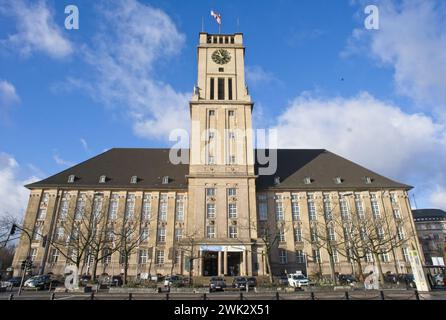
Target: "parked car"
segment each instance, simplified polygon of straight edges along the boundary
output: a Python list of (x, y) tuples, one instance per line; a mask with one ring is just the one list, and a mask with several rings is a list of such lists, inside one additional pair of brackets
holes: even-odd
[(398, 278), (400, 283), (407, 283), (405, 284), (412, 288), (416, 288), (415, 280), (413, 274), (400, 274)]
[(48, 275), (42, 275), (34, 276), (30, 278), (24, 282), (24, 287), (26, 288), (41, 289), (43, 290), (48, 289), (51, 287), (58, 287), (56, 286), (60, 284), (60, 281), (52, 276), (47, 274)]
[(257, 285), (257, 279), (254, 277), (248, 277), (247, 280), (248, 285), (250, 288), (258, 286)]
[(123, 284), (123, 280), (121, 276), (119, 275), (115, 275), (117, 276), (112, 276), (112, 278), (110, 286), (116, 286), (114, 287), (122, 286)]
[(278, 284), (281, 285), (288, 285), (288, 279), (287, 275), (282, 275), (278, 277), (277, 280)]
[(355, 285), (357, 281), (355, 277), (353, 275), (347, 274), (340, 274), (338, 277), (339, 284), (342, 285), (348, 285), (353, 286)]
[(226, 288), (226, 284), (224, 278), (220, 277), (211, 277), (209, 284), (209, 289), (211, 292), (214, 291), (224, 291), (224, 288)]
[(82, 275), (79, 280), (79, 283), (84, 286), (86, 286), (91, 279), (92, 279), (91, 275)]
[(301, 273), (296, 273), (294, 274), (288, 274), (288, 282), (289, 286), (296, 288), (299, 288), (303, 286), (308, 286), (310, 283), (309, 279)]
[(170, 276), (166, 276), (164, 279), (164, 286), (183, 286), (184, 284), (183, 278), (177, 275), (174, 275)]
[[(5, 281), (8, 282), (14, 287), (16, 287), (20, 286), (21, 280), (23, 278), (19, 277), (13, 277)], [(27, 280), (26, 276), (25, 278), (25, 282)]]
[(243, 277), (235, 277), (233, 280), (232, 287), (241, 289), (245, 289), (248, 283), (247, 278)]
[(393, 274), (389, 272), (387, 272), (384, 276), (384, 281), (388, 283), (394, 283), (394, 284), (398, 282), (398, 276), (397, 278), (396, 274)]

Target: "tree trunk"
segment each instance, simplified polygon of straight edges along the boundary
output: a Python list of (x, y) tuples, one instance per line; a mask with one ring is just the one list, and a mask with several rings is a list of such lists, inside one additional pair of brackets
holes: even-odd
[(124, 285), (127, 284), (128, 267), (128, 258), (126, 254), (124, 265), (124, 279), (123, 283)]
[(329, 255), (330, 271), (333, 284), (336, 285), (337, 283), (335, 273), (335, 265), (332, 253), (330, 254)]
[(360, 259), (360, 257), (357, 261), (358, 271), (359, 276), (358, 277), (360, 281), (363, 281), (364, 279), (363, 274), (363, 270), (362, 265)]
[(266, 253), (265, 257), (266, 261), (266, 263), (268, 270), (268, 274), (270, 283), (273, 284), (274, 282), (271, 266), (270, 262), (269, 253), (269, 249)]
[[(384, 285), (384, 280), (382, 268), (381, 263), (379, 257), (379, 256), (375, 251), (374, 256), (378, 269), (379, 275), (379, 280), (380, 286), (382, 286)], [(379, 287), (381, 288), (383, 287)]]
[(93, 264), (93, 268), (92, 270), (93, 276), (93, 280), (96, 280), (97, 269), (99, 261), (96, 258)]

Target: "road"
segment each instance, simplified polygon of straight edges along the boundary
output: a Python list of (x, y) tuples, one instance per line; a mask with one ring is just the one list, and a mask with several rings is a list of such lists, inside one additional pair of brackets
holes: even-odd
[[(145, 293), (147, 294), (135, 293), (132, 294), (132, 300), (202, 300), (214, 300), (239, 301), (242, 299), (247, 301), (254, 300), (312, 300), (311, 292), (307, 291), (302, 291), (298, 292), (280, 292), (278, 295), (274, 292), (257, 293), (253, 292), (231, 292), (197, 293)], [(16, 288), (11, 292), (4, 292), (0, 293), (0, 300), (9, 300), (12, 293), (14, 300), (52, 300), (91, 300), (92, 295), (88, 293), (65, 293), (59, 292), (55, 293), (46, 291), (22, 291), (21, 297), (17, 295), (17, 290)], [(414, 291), (398, 290), (383, 290), (385, 300), (415, 300), (416, 296)], [(359, 290), (348, 292), (348, 299), (353, 300), (382, 300), (380, 291), (369, 291)], [(344, 291), (332, 292), (314, 291), (314, 300), (348, 300)], [(93, 299), (96, 300), (129, 300), (129, 294), (115, 293), (109, 293), (104, 291), (93, 294)], [(420, 300), (446, 300), (446, 291), (436, 291), (438, 292), (422, 293), (419, 294)]]

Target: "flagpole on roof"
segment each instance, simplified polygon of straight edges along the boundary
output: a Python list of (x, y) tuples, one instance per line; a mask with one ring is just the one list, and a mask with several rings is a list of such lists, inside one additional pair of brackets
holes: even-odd
[(204, 30), (204, 18), (202, 15), (201, 31), (203, 34)]

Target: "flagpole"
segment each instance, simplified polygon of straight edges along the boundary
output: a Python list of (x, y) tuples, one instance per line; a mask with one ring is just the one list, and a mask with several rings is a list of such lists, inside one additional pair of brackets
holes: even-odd
[(201, 30), (202, 34), (204, 31), (204, 17), (202, 17), (202, 21)]

